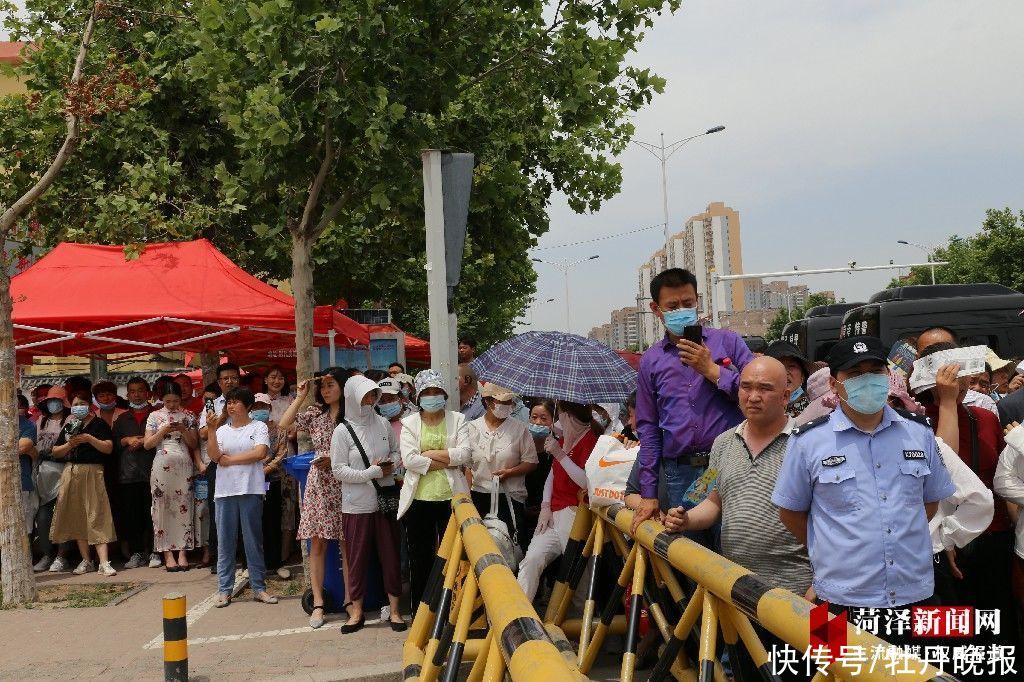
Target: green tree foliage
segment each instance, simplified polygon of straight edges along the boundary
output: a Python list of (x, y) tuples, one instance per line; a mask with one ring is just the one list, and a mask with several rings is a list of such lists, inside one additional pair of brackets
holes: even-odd
[[(664, 87), (661, 78), (626, 62), (659, 12), (678, 8), (679, 0), (490, 3), (483, 0), (452, 0), (440, 3), (292, 1), (175, 3), (168, 0), (137, 0), (118, 6), (117, 31), (104, 33), (92, 60), (117, 55), (137, 105), (98, 126), (33, 216), (46, 246), (62, 239), (121, 243), (206, 236), (245, 268), (269, 279), (293, 276), (293, 252), (311, 248), (316, 302), (329, 303), (344, 295), (351, 305), (392, 306), (399, 324), (420, 335), (427, 331), (420, 149), (435, 148), (472, 151), (477, 159), (462, 282), (457, 299), (461, 329), (488, 343), (508, 335), (534, 289), (535, 273), (525, 253), (548, 228), (547, 211), (553, 191), (564, 192), (575, 211), (594, 211), (620, 188), (620, 167), (614, 160), (634, 132), (628, 118)], [(88, 1), (27, 0), (27, 20), (10, 19), (8, 30), (39, 45), (21, 71), (30, 89), (28, 97), (8, 97), (0, 106), (0, 117), (17, 123), (0, 134), (0, 148), (23, 151), (19, 172), (36, 173), (35, 147), (58, 134), (51, 119), (61, 103), (52, 90), (66, 75), (66, 61)]]
[(780, 309), (769, 324), (764, 337), (769, 343), (780, 338), (784, 328), (790, 321), (802, 319), (807, 311), (816, 306), (837, 303), (833, 296), (829, 294), (819, 292), (810, 294), (805, 305), (799, 306), (794, 306), (791, 318), (788, 308)]
[[(1024, 292), (1024, 268), (1020, 267), (1024, 260), (1024, 210), (1016, 213), (1009, 208), (986, 210), (986, 216), (979, 233), (968, 237), (952, 236), (946, 245), (936, 249), (929, 257), (934, 261), (948, 261), (949, 265), (938, 267), (934, 270), (937, 284), (998, 283)], [(912, 268), (906, 277), (893, 279), (889, 284), (889, 288), (899, 286), (931, 284), (931, 268)]]

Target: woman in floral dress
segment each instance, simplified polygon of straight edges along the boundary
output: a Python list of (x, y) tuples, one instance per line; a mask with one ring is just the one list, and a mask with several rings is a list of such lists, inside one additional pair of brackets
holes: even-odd
[(166, 570), (171, 572), (189, 570), (186, 553), (195, 546), (192, 481), (195, 467), (199, 467), (199, 462), (194, 462), (191, 452), (198, 454), (197, 424), (194, 416), (182, 408), (182, 390), (176, 382), (167, 382), (163, 389), (163, 407), (151, 413), (147, 420), (144, 448), (156, 450), (151, 476), (152, 512), (154, 532), (154, 552), (163, 552)]
[[(332, 436), (336, 427), (344, 418), (342, 391), (348, 376), (344, 369), (329, 369), (322, 375), (299, 384), (294, 402), (282, 416), (278, 425), (280, 430), (287, 431), (294, 422), (298, 430), (307, 432), (313, 444), (315, 454), (304, 490), (297, 536), (299, 540), (310, 540), (309, 561), (310, 579), (313, 596), (313, 609), (309, 625), (315, 628), (322, 627), (324, 611), (323, 582), (327, 545), (330, 540), (338, 540), (340, 545), (345, 583), (345, 603), (342, 608), (348, 607), (348, 571), (346, 553), (341, 527), (341, 482), (334, 477), (331, 467), (330, 450)], [(315, 395), (317, 403), (298, 413), (312, 382), (318, 386)]]

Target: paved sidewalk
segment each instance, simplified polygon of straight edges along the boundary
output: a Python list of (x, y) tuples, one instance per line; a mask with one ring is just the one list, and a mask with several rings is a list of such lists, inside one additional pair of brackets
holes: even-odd
[[(148, 587), (114, 607), (0, 610), (0, 679), (31, 680), (105, 679), (114, 681), (163, 680), (162, 623), (162, 597), (170, 592), (184, 592), (188, 607), (189, 671), (192, 680), (285, 680), (289, 682), (319, 682), (345, 680), (400, 681), (402, 647), (407, 633), (395, 633), (385, 624), (369, 624), (360, 632), (342, 636), (339, 631), (344, 614), (329, 614), (324, 628), (311, 630), (299, 596), (281, 598), (279, 605), (259, 604), (247, 598), (248, 591), (226, 608), (215, 609), (216, 577), (206, 569), (171, 574), (161, 569), (142, 568), (122, 571), (111, 579), (96, 575), (37, 574), (38, 585), (126, 582), (148, 583)], [(607, 646), (590, 678), (600, 680), (617, 680), (620, 661), (614, 646)], [(270, 593), (278, 593), (285, 583), (275, 579), (267, 581)]]
[[(111, 680), (163, 680), (162, 627), (162, 596), (172, 592), (183, 592), (187, 599), (190, 678), (211, 680), (316, 679), (395, 679), (381, 674), (399, 670), (404, 633), (394, 633), (386, 624), (370, 625), (358, 633), (342, 636), (338, 628), (344, 616), (329, 614), (327, 624), (317, 632), (310, 629), (299, 597), (282, 598), (278, 605), (264, 605), (244, 598), (221, 610), (213, 607), (217, 579), (205, 569), (172, 574), (160, 569), (141, 568), (121, 571), (114, 577), (37, 574), (39, 585), (102, 582), (146, 582), (150, 586), (118, 605), (98, 608), (24, 609), (0, 611), (0, 672), (0, 678), (26, 680), (106, 679)], [(267, 585), (271, 594), (283, 584), (272, 579)]]

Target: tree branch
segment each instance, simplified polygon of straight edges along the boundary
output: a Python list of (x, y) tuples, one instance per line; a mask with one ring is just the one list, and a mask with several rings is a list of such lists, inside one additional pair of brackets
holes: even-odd
[(324, 129), (324, 155), (318, 171), (310, 186), (304, 208), (302, 217), (295, 229), (300, 233), (308, 235), (312, 233), (311, 226), (313, 213), (319, 202), (320, 196), (335, 158), (335, 153), (331, 118), (329, 117), (325, 120)]
[(557, 28), (565, 22), (564, 18), (560, 18), (562, 7), (565, 0), (559, 0), (554, 16), (552, 24), (545, 29), (539, 36), (521, 49), (477, 76), (464, 86), (458, 90), (457, 95), (462, 93), (474, 87), (481, 82), (528, 52), (536, 50), (536, 44), (551, 34)]
[[(80, 136), (80, 117), (73, 109), (66, 112), (66, 138), (50, 165), (34, 185), (0, 215), (0, 235), (7, 235), (19, 217), (51, 186), (76, 147)], [(94, 4), (84, 31), (69, 86), (73, 88), (81, 82), (83, 67), (94, 34), (98, 2)]]
[(348, 202), (352, 195), (352, 190), (350, 189), (342, 193), (339, 197), (324, 213), (313, 231), (314, 239), (318, 237), (337, 216), (340, 211)]

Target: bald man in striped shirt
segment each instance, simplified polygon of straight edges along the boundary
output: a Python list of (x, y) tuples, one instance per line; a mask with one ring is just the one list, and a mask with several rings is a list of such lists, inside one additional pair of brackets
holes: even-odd
[[(741, 372), (739, 387), (739, 405), (745, 418), (737, 427), (727, 430), (715, 440), (710, 453), (709, 472), (717, 472), (714, 486), (707, 498), (688, 511), (679, 506), (668, 511), (663, 525), (671, 532), (707, 529), (721, 519), (721, 554), (730, 560), (756, 573), (773, 587), (780, 587), (810, 598), (812, 571), (806, 547), (791, 534), (780, 521), (777, 507), (770, 501), (795, 422), (786, 413), (791, 391), (787, 386), (786, 366), (774, 358), (763, 356), (751, 361)], [(744, 646), (740, 648), (740, 661), (735, 662), (745, 673), (743, 679), (755, 679), (759, 674)], [(784, 643), (756, 625), (762, 641), (770, 653), (773, 644), (780, 648)], [(784, 679), (802, 679), (798, 676), (783, 675)]]

